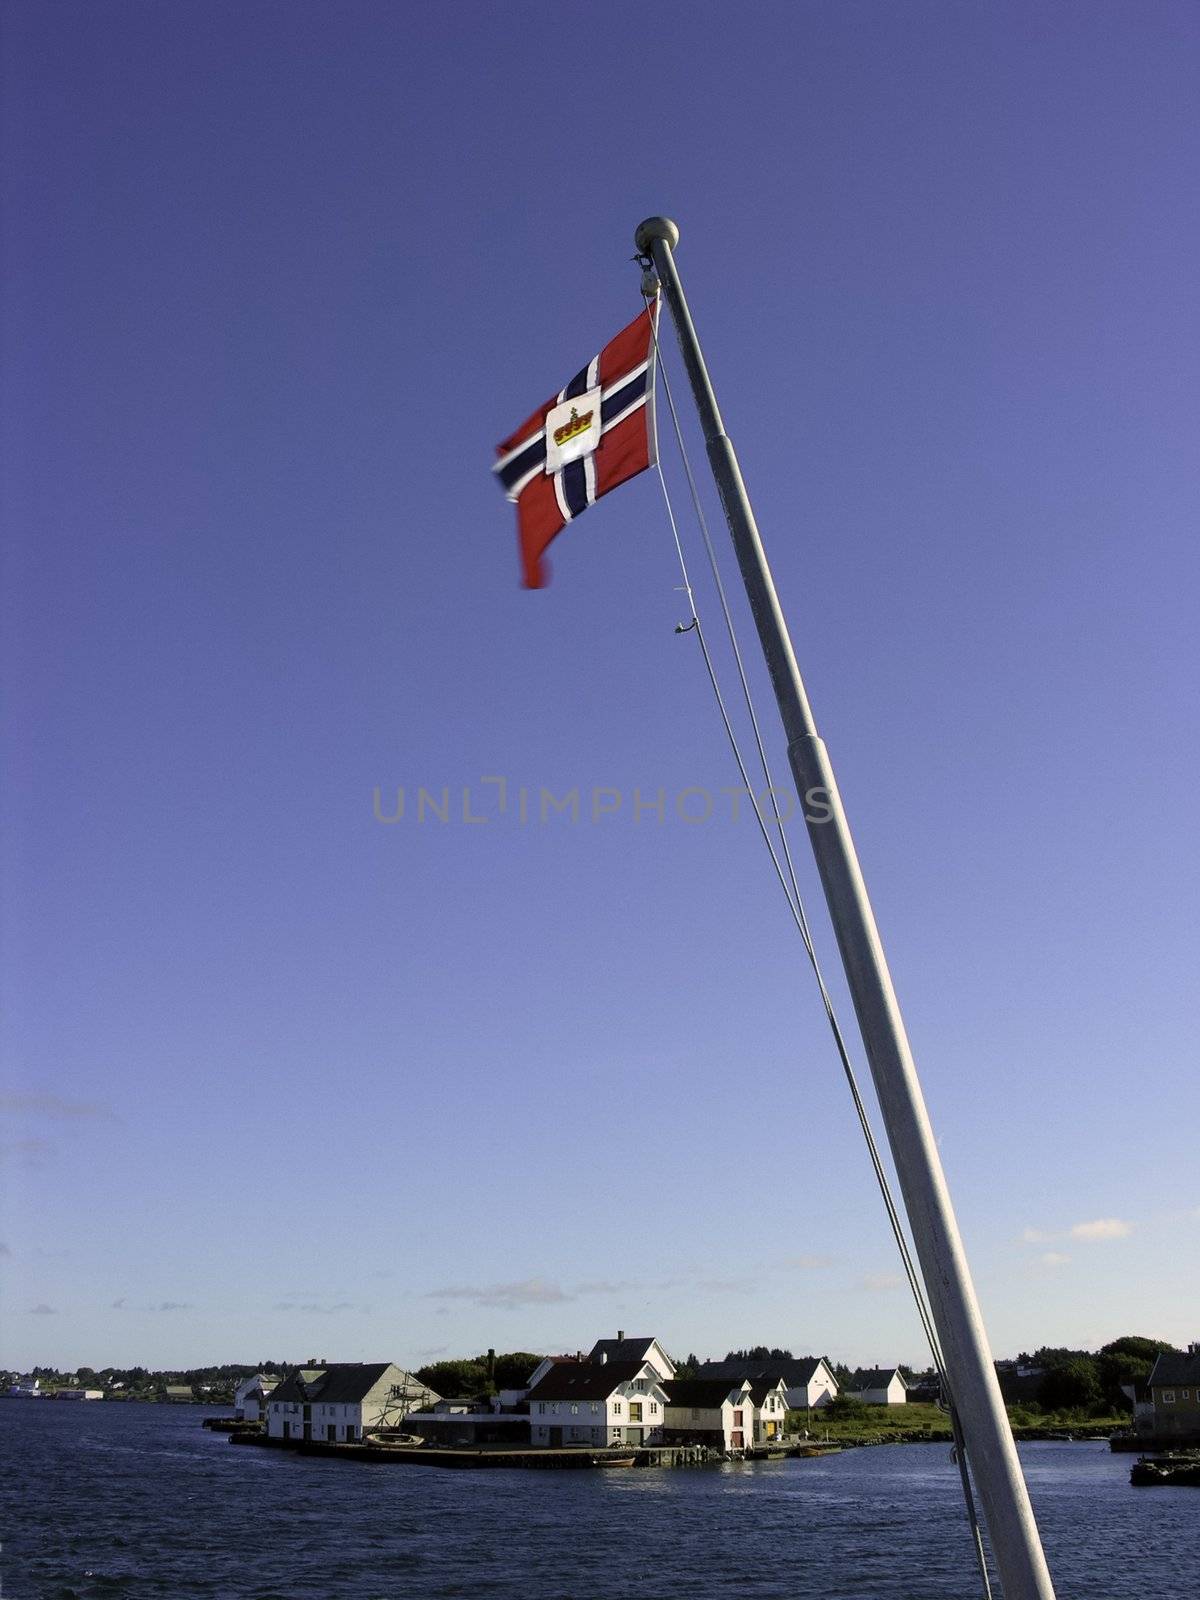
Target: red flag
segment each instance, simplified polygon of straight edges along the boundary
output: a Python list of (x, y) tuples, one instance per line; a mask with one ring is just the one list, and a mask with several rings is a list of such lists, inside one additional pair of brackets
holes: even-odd
[(600, 351), (567, 385), (497, 447), (498, 460), (494, 468), (509, 498), (516, 503), (523, 576), (527, 588), (543, 587), (548, 578), (543, 553), (563, 528), (602, 495), (654, 464), (652, 322), (658, 307), (650, 306)]

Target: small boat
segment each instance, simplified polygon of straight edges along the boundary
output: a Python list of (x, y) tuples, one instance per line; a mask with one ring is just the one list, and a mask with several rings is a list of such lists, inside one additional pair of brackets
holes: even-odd
[(635, 1466), (636, 1458), (633, 1454), (614, 1455), (593, 1456), (593, 1465), (601, 1467), (608, 1467), (631, 1468)]

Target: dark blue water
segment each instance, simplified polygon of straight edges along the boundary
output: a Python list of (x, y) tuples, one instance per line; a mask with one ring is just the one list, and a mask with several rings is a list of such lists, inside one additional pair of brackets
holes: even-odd
[[(112, 1596), (218, 1597), (222, 1600), (400, 1600), (466, 1596), (526, 1600), (939, 1600), (973, 1600), (978, 1593), (955, 1472), (942, 1445), (860, 1449), (823, 1459), (691, 1469), (596, 1472), (455, 1471), (322, 1460), (234, 1445), (202, 1428), (199, 1407), (0, 1401), (1, 1592), (6, 1600), (84, 1600)], [(1060, 1600), (1195, 1600), (1200, 1593), (1200, 1490), (1130, 1488), (1128, 1456), (1112, 1456), (1103, 1443), (1022, 1446), (1022, 1455)]]

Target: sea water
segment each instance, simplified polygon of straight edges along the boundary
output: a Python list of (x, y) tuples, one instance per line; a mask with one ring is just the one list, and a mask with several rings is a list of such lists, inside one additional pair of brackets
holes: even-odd
[[(967, 1600), (980, 1593), (957, 1477), (945, 1444), (861, 1448), (822, 1458), (692, 1468), (591, 1471), (456, 1470), (332, 1460), (237, 1445), (201, 1427), (204, 1409), (188, 1406), (0, 1400), (1, 1593), (8, 1600), (84, 1600), (114, 1596), (233, 1600), (432, 1600), (455, 1596), (545, 1600)], [(1200, 1593), (1200, 1489), (1130, 1487), (1128, 1455), (1112, 1455), (1103, 1442), (1022, 1445), (1021, 1456), (1060, 1600), (1195, 1600)]]

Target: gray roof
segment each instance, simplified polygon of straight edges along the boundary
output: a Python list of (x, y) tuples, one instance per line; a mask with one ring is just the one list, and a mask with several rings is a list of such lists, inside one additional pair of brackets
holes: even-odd
[[(332, 1364), (320, 1370), (319, 1375), (306, 1379), (303, 1373), (293, 1373), (279, 1383), (270, 1396), (272, 1402), (293, 1402), (354, 1403), (361, 1401), (393, 1364), (385, 1363), (344, 1363)], [(412, 1399), (422, 1398), (431, 1391), (415, 1379), (410, 1379)]]
[(782, 1379), (757, 1378), (752, 1381), (749, 1393), (753, 1404), (760, 1407), (770, 1393), (776, 1392)]
[(637, 1378), (645, 1366), (644, 1360), (610, 1361), (604, 1362), (561, 1362), (556, 1364), (528, 1395), (530, 1405), (548, 1400), (604, 1400), (621, 1384)]
[(740, 1384), (739, 1378), (701, 1377), (694, 1379), (672, 1380), (663, 1384), (669, 1406), (715, 1409), (720, 1407)]
[(886, 1389), (895, 1378), (899, 1377), (902, 1384), (907, 1391), (908, 1385), (898, 1368), (894, 1367), (889, 1369), (857, 1369), (846, 1386), (847, 1390)]
[(700, 1378), (749, 1378), (753, 1381), (774, 1383), (782, 1378), (789, 1388), (804, 1385), (812, 1380), (823, 1358), (807, 1358), (754, 1360), (738, 1359), (702, 1363), (697, 1372)]
[(1200, 1385), (1200, 1347), (1195, 1347), (1189, 1352), (1165, 1352), (1158, 1355), (1148, 1381), (1151, 1387)]
[(640, 1337), (642, 1338), (603, 1339), (596, 1342), (589, 1355), (589, 1361), (598, 1362), (602, 1355), (607, 1357), (607, 1362), (620, 1361), (644, 1361), (650, 1348), (655, 1342), (654, 1337)]

